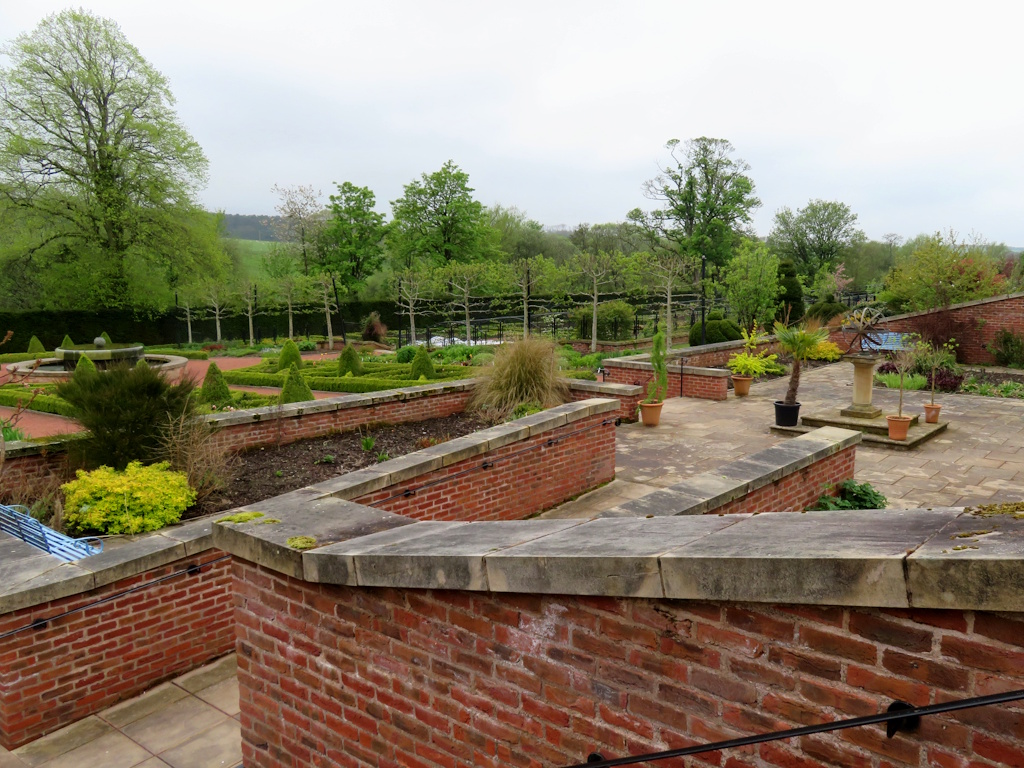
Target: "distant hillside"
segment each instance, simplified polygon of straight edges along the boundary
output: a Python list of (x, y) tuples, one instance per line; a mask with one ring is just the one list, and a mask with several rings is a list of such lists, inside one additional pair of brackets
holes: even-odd
[(278, 217), (262, 215), (251, 215), (225, 214), (224, 219), (228, 237), (245, 240), (268, 241), (276, 241), (272, 228), (272, 222)]

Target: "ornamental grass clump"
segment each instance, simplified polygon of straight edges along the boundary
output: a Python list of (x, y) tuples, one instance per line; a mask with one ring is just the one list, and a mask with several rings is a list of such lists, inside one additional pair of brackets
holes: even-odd
[(74, 480), (61, 486), (65, 494), (63, 523), (66, 529), (73, 534), (132, 534), (156, 530), (178, 522), (182, 514), (194, 501), (196, 496), (183, 473), (171, 471), (168, 463), (163, 462), (145, 466), (140, 462), (130, 462), (122, 472), (103, 465), (90, 473), (79, 469)]
[(300, 369), (303, 363), (300, 351), (294, 341), (290, 339), (283, 344), (277, 364), (277, 372), (282, 372), (287, 371), (293, 365)]
[(471, 403), (471, 407), (485, 412), (496, 421), (504, 420), (521, 404), (533, 402), (539, 403), (545, 409), (567, 402), (569, 398), (569, 385), (567, 380), (559, 374), (558, 359), (555, 345), (543, 340), (530, 337), (496, 349), (493, 365), (482, 368)]
[(362, 362), (358, 351), (350, 344), (346, 344), (338, 359), (338, 376), (344, 376), (349, 373), (355, 376), (359, 376), (362, 372)]

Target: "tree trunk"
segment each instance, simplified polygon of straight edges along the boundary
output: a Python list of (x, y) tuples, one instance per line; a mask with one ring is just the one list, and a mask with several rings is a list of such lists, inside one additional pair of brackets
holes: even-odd
[(188, 343), (190, 346), (193, 342), (192, 319), (191, 314), (190, 305), (186, 305), (185, 308), (186, 315), (187, 333)]
[(465, 342), (467, 345), (471, 343), (471, 327), (469, 305), (469, 297), (467, 293), (465, 297), (465, 303), (464, 307), (465, 311)]
[(249, 336), (249, 346), (251, 347), (255, 345), (254, 330), (254, 324), (253, 320), (254, 314), (253, 308), (250, 306), (247, 313)]
[(333, 333), (330, 306), (330, 296), (328, 288), (325, 283), (323, 288), (324, 306), (325, 311), (328, 342), (328, 349), (333, 351), (334, 347), (333, 342)]
[(529, 336), (528, 315), (528, 308), (529, 298), (528, 287), (524, 287), (523, 294), (523, 338), (525, 339)]
[(289, 340), (294, 339), (293, 307), (293, 300), (290, 294), (287, 300), (288, 330), (288, 336)]
[(800, 372), (801, 364), (799, 359), (794, 357), (789, 385), (784, 402), (788, 405), (795, 405), (800, 379)]
[(410, 321), (410, 344), (416, 344), (416, 334), (415, 321), (414, 304), (410, 300), (408, 306)]
[(666, 352), (670, 351), (672, 347), (673, 320), (672, 313), (672, 297), (671, 278), (666, 285), (666, 329), (665, 333), (666, 347)]
[(220, 343), (222, 339), (221, 328), (220, 319), (221, 321), (221, 309), (219, 305), (215, 305), (214, 308), (215, 321), (216, 333), (216, 342)]
[(598, 316), (598, 285), (596, 275), (593, 279), (593, 290), (591, 341), (591, 353), (597, 353), (597, 338)]

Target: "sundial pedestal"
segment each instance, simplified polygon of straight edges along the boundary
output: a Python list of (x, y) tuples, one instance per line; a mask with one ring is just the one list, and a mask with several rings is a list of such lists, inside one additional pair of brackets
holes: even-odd
[(842, 416), (865, 419), (872, 419), (881, 416), (883, 410), (872, 404), (873, 380), (874, 367), (882, 357), (875, 355), (852, 354), (843, 356), (843, 360), (853, 363), (854, 369), (852, 404), (840, 411)]

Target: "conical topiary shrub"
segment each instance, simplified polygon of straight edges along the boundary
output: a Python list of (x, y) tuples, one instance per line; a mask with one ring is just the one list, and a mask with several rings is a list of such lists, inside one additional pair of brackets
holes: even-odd
[(88, 375), (97, 373), (97, 369), (95, 364), (89, 357), (82, 355), (77, 361), (74, 373), (74, 376)]
[(350, 372), (354, 377), (360, 375), (362, 371), (362, 365), (360, 355), (351, 344), (347, 344), (338, 359), (338, 375), (343, 377)]
[(283, 344), (277, 367), (277, 372), (288, 371), (293, 364), (296, 368), (302, 368), (302, 362), (301, 354), (295, 342), (290, 339)]
[(105, 332), (101, 333), (101, 338), (103, 338), (105, 342), (108, 346), (112, 344), (112, 341), (109, 335), (104, 331)]
[(70, 348), (75, 345), (70, 336), (66, 334), (63, 339), (60, 345), (61, 349), (66, 349)]
[(221, 371), (214, 361), (209, 367), (206, 373), (201, 390), (201, 394), (202, 400), (206, 403), (215, 405), (230, 402), (232, 397), (229, 387)]
[(33, 354), (47, 352), (39, 339), (34, 334), (29, 341), (27, 352)]
[(314, 399), (312, 392), (306, 382), (302, 377), (297, 366), (293, 364), (288, 369), (279, 400), (279, 404), (284, 404), (309, 401)]
[(411, 376), (415, 381), (425, 376), (427, 380), (433, 378), (435, 373), (430, 356), (425, 346), (420, 346), (417, 350), (411, 366)]

